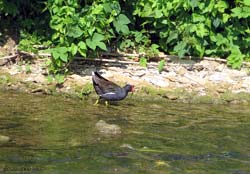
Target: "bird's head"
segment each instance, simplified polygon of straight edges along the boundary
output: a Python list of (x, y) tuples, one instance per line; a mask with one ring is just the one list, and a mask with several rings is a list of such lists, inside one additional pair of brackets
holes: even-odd
[(133, 88), (135, 88), (134, 85), (126, 84), (124, 88), (126, 89), (126, 91), (130, 92), (134, 92), (135, 89)]

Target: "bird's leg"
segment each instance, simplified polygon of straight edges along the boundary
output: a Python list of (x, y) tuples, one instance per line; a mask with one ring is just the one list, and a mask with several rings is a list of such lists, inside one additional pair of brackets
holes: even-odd
[(99, 103), (99, 99), (97, 99), (95, 103), (94, 104), (94, 105), (98, 105)]

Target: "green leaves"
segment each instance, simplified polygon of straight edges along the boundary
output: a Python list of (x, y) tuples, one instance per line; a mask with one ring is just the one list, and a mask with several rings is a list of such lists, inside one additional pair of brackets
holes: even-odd
[(223, 0), (219, 0), (215, 5), (215, 7), (220, 13), (224, 13), (225, 11), (228, 7), (228, 3), (227, 2)]
[(233, 14), (231, 15), (234, 17), (238, 17), (239, 19), (242, 18), (246, 18), (250, 17), (250, 7), (246, 6), (244, 7), (237, 7), (231, 10)]
[(106, 46), (104, 42), (102, 42), (105, 38), (102, 34), (96, 33), (94, 33), (93, 37), (90, 39), (86, 39), (86, 42), (87, 46), (93, 50), (95, 50), (97, 46), (103, 50), (107, 50)]
[(128, 33), (129, 35), (129, 30), (128, 25), (130, 22), (130, 21), (124, 14), (120, 14), (113, 22), (115, 28), (118, 33), (127, 35)]
[(185, 54), (186, 52), (187, 54), (187, 49), (186, 49), (187, 47), (187, 43), (183, 41), (179, 42), (174, 48), (175, 54), (176, 52), (181, 59)]
[(147, 67), (147, 59), (145, 57), (141, 57), (139, 63), (140, 66)]
[[(128, 19), (124, 14), (120, 14), (121, 10), (119, 2), (106, 0), (96, 1), (92, 1), (86, 2), (85, 6), (79, 6), (79, 1), (77, 0), (61, 1), (63, 0), (57, 0), (55, 1), (49, 1), (47, 6), (50, 12), (51, 16), (50, 26), (54, 32), (52, 37), (55, 47), (52, 51), (52, 59), (51, 63), (55, 70), (56, 69), (64, 68), (71, 59), (77, 54), (79, 54), (84, 57), (87, 57), (89, 53), (96, 54), (95, 52), (101, 51), (99, 49), (106, 51), (107, 49), (106, 43), (115, 36), (114, 27), (109, 24), (115, 21), (116, 27), (119, 32), (126, 33), (130, 33), (127, 24), (131, 22)], [(93, 51), (88, 51), (91, 49)]]
[[(250, 0), (239, 0), (235, 1), (223, 0), (213, 0), (209, 1), (193, 0), (170, 0), (172, 1), (154, 0), (120, 1), (116, 0), (101, 0), (85, 1), (81, 4), (79, 0), (69, 0), (65, 1), (61, 0), (49, 1), (45, 4), (50, 13), (47, 17), (51, 22), (43, 24), (43, 30), (49, 27), (53, 32), (45, 34), (53, 37), (48, 39), (52, 40), (50, 44), (53, 49), (51, 50), (52, 56), (51, 63), (56, 70), (65, 69), (68, 64), (76, 55), (80, 55), (84, 57), (96, 55), (100, 51), (106, 51), (108, 46), (122, 50), (126, 52), (144, 53), (146, 58), (140, 58), (140, 64), (147, 67), (147, 60), (158, 55), (162, 50), (167, 54), (177, 54), (180, 58), (185, 55), (200, 56), (214, 56), (224, 58), (228, 58), (228, 64), (234, 68), (239, 68), (243, 60), (250, 56), (250, 41), (249, 37), (250, 31), (249, 25), (250, 11)], [(19, 48), (31, 51), (35, 51), (32, 45), (37, 44), (43, 44), (38, 38), (26, 38), (19, 42)], [(18, 15), (19, 5), (16, 6), (17, 9), (11, 8), (15, 3), (7, 3), (7, 0), (0, 4), (0, 9), (3, 15)], [(22, 21), (22, 25), (29, 30), (33, 28), (34, 21), (25, 17)], [(159, 63), (159, 72), (165, 66), (163, 61)]]
[(71, 26), (69, 27), (67, 35), (70, 36), (68, 37), (79, 38), (84, 32), (83, 31), (80, 27), (76, 25), (77, 26)]
[(87, 49), (87, 48), (86, 44), (82, 41), (81, 40), (78, 44), (78, 50), (80, 54), (84, 57), (86, 57)]
[(170, 33), (168, 37), (166, 42), (169, 43), (172, 41), (177, 39), (178, 37), (178, 32), (176, 31), (170, 31)]
[(242, 54), (238, 46), (232, 46), (231, 50), (231, 54), (228, 56), (227, 60), (227, 64), (233, 68), (236, 69), (240, 69), (241, 66), (243, 61), (244, 56)]
[(196, 33), (198, 37), (203, 38), (203, 37), (208, 35), (209, 33), (209, 32), (204, 23), (198, 23), (200, 24), (196, 24), (192, 25), (190, 31)]
[(64, 62), (67, 62), (68, 60), (68, 51), (67, 47), (59, 47), (52, 49), (52, 55), (55, 60), (60, 60)]
[(163, 70), (166, 62), (164, 61), (166, 60), (161, 60), (158, 65), (158, 70), (160, 74)]

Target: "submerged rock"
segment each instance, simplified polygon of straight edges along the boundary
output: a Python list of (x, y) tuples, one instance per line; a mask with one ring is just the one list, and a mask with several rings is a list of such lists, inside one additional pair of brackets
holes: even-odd
[(113, 124), (109, 124), (102, 120), (101, 120), (97, 122), (95, 126), (96, 128), (101, 134), (109, 136), (110, 135), (117, 135), (121, 134), (121, 128), (117, 125)]
[(0, 135), (0, 143), (5, 143), (10, 141), (10, 137), (2, 135)]
[(133, 147), (131, 146), (133, 145), (128, 144), (123, 144), (119, 147), (124, 148), (132, 150), (137, 150)]

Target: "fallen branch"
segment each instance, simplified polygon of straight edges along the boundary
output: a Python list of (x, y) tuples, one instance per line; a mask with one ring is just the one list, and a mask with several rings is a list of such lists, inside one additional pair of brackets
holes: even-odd
[(0, 66), (3, 66), (16, 59), (18, 55), (16, 54), (12, 55), (3, 57), (0, 58)]
[(91, 58), (75, 57), (75, 60), (84, 61), (84, 60), (89, 61), (99, 61), (105, 63), (105, 62), (108, 63), (114, 63), (129, 64), (134, 64), (138, 65), (140, 63), (138, 62), (123, 60), (113, 59), (97, 58), (91, 59)]
[(18, 51), (19, 54), (28, 55), (26, 56), (35, 57), (39, 55), (37, 54), (36, 54), (24, 51)]
[(0, 58), (1, 60), (6, 59), (12, 59), (17, 57), (19, 55), (15, 54), (13, 55), (2, 57)]
[[(174, 58), (175, 59), (182, 59), (199, 60), (206, 60), (222, 62), (227, 62), (227, 60), (225, 59), (209, 57), (203, 57), (203, 58), (192, 56), (185, 56), (182, 58), (177, 57), (179, 56), (173, 55), (159, 55), (154, 57), (161, 58), (167, 58), (165, 59), (170, 60)], [(105, 56), (122, 57), (139, 57), (146, 56), (146, 54), (142, 53), (143, 54), (138, 54), (116, 53), (103, 53), (101, 54)]]

